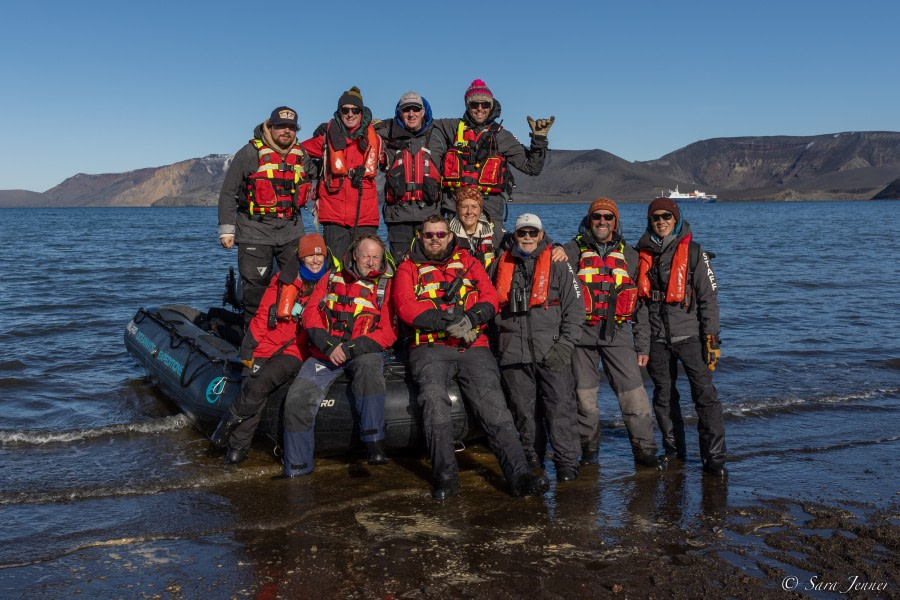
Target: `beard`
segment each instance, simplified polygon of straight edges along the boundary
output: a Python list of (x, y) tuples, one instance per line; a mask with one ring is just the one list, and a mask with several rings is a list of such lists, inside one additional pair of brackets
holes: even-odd
[(423, 245), (423, 252), (426, 257), (430, 260), (438, 260), (442, 258), (446, 251), (446, 248), (434, 250), (435, 251), (431, 250), (430, 246)]

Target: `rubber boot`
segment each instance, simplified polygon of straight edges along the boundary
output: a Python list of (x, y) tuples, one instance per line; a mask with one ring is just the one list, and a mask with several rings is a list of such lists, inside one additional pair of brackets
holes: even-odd
[(442, 500), (458, 494), (459, 490), (459, 486), (458, 479), (454, 477), (449, 479), (440, 480), (436, 484), (432, 494), (433, 499)]
[(224, 413), (220, 422), (210, 439), (214, 446), (223, 449), (227, 447), (229, 440), (234, 429), (246, 419), (233, 413), (230, 406), (229, 409)]
[(245, 448), (229, 448), (224, 460), (225, 466), (241, 463), (248, 459), (248, 450)]
[(598, 464), (597, 456), (599, 451), (599, 446), (601, 434), (601, 429), (597, 427), (596, 431), (591, 439), (586, 440), (582, 440), (581, 447), (582, 456), (580, 461), (582, 465), (594, 464)]
[(549, 481), (545, 474), (542, 472), (536, 475), (528, 473), (522, 475), (511, 485), (510, 492), (515, 497), (520, 497), (524, 495), (541, 495), (549, 489)]
[(383, 465), (389, 463), (389, 460), (385, 453), (382, 441), (378, 440), (373, 442), (366, 442), (366, 447), (368, 454), (368, 464), (373, 465)]

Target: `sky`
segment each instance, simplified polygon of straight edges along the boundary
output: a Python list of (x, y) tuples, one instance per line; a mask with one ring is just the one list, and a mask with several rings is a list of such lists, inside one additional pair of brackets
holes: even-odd
[(110, 173), (166, 165), (198, 156), (236, 153), (275, 106), (288, 105), (299, 111), (301, 140), (333, 115), (340, 93), (356, 84), (376, 117), (389, 118), (399, 97), (410, 88), (426, 96), (437, 117), (459, 117), (464, 110), (463, 93), (475, 77), (484, 80), (501, 103), (503, 126), (527, 143), (527, 117), (557, 117), (549, 136), (552, 149), (602, 149), (630, 161), (654, 159), (699, 140), (717, 137), (821, 134), (848, 131), (900, 131), (897, 31), (900, 3), (879, 0), (859, 3), (797, 0), (742, 2), (643, 1), (446, 3), (330, 2), (249, 3), (245, 2), (19, 2), (4, 6), (0, 54), (0, 188), (43, 192), (77, 173)]

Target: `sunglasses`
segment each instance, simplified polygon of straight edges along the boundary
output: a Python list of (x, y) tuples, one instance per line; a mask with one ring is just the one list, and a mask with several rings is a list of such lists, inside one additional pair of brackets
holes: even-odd
[(340, 114), (345, 115), (352, 114), (356, 115), (361, 113), (363, 109), (356, 107), (340, 107)]
[(476, 109), (480, 108), (483, 109), (487, 109), (491, 107), (493, 103), (486, 101), (477, 102), (479, 101), (473, 101), (468, 103), (468, 107), (471, 109)]
[(536, 229), (531, 228), (525, 229), (524, 228), (516, 231), (516, 236), (520, 238), (538, 238), (540, 232)]
[(655, 214), (651, 216), (653, 223), (658, 222), (662, 220), (668, 221), (673, 219), (673, 214), (669, 213), (664, 213), (660, 214)]
[(613, 214), (592, 213), (591, 218), (594, 221), (599, 221), (603, 220), (604, 221), (611, 222), (615, 220), (615, 215)]
[(439, 239), (443, 239), (447, 236), (449, 232), (445, 231), (430, 231), (428, 232), (422, 232), (422, 236), (426, 239), (430, 240), (435, 238)]
[(410, 105), (412, 106), (407, 106), (400, 109), (402, 113), (413, 112), (419, 112), (424, 109), (421, 109), (423, 108), (418, 106), (414, 106)]

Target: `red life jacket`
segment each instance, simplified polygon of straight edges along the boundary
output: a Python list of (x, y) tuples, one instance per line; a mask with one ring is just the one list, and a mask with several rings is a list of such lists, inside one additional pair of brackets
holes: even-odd
[(305, 152), (299, 144), (295, 143), (284, 158), (261, 140), (255, 139), (249, 141), (258, 151), (258, 170), (246, 178), (246, 199), (241, 201), (240, 206), (252, 216), (269, 215), (285, 218), (295, 216), (295, 211), (306, 204), (312, 185), (302, 164)]
[(413, 154), (409, 151), (409, 141), (397, 152), (392, 163), (386, 173), (385, 188), (385, 201), (390, 204), (414, 202), (431, 204), (440, 200), (441, 174), (432, 161), (430, 152), (424, 145), (417, 153)]
[[(624, 253), (625, 244), (621, 240), (615, 249), (602, 257), (584, 242), (580, 234), (576, 239), (580, 252), (577, 275), (584, 291), (583, 295), (586, 311), (586, 322), (590, 325), (595, 325), (602, 320), (614, 319), (618, 324), (632, 319), (637, 301), (637, 288), (628, 273)], [(614, 305), (610, 304), (610, 295), (614, 297)]]
[[(550, 284), (551, 250), (548, 245), (537, 258), (533, 276), (529, 301), (529, 308), (548, 305), (548, 295)], [(509, 303), (509, 296), (516, 262), (512, 255), (512, 250), (507, 250), (499, 260), (495, 286), (499, 296), (499, 305), (503, 307)]]
[[(478, 291), (474, 284), (467, 276), (467, 270), (459, 251), (455, 251), (444, 268), (428, 263), (416, 265), (418, 270), (415, 292), (417, 300), (431, 300), (435, 306), (443, 311), (457, 310), (461, 313), (478, 303)], [(416, 329), (412, 342), (413, 347), (425, 344), (440, 343), (449, 346), (458, 346), (462, 344), (462, 340), (448, 336), (446, 332), (421, 329)], [(444, 302), (443, 297), (446, 291), (457, 278), (462, 276), (462, 286), (453, 302), (449, 303)], [(479, 325), (479, 333), (484, 330), (485, 325)]]
[(486, 194), (498, 194), (506, 190), (509, 178), (506, 158), (497, 154), (496, 134), (501, 130), (500, 124), (494, 123), (476, 134), (474, 130), (466, 126), (465, 121), (459, 120), (455, 144), (447, 150), (444, 157), (442, 186), (446, 189), (451, 190), (465, 186), (475, 186)]
[(333, 270), (329, 275), (326, 293), (321, 303), (327, 319), (328, 332), (344, 342), (369, 333), (377, 327), (389, 277), (384, 275), (380, 276), (376, 282), (364, 279), (356, 279), (348, 283), (344, 277), (344, 271)]
[(640, 297), (649, 299), (653, 301), (664, 301), (668, 303), (683, 303), (686, 297), (686, 292), (688, 275), (689, 249), (692, 235), (688, 234), (680, 240), (673, 256), (670, 274), (666, 292), (664, 298), (659, 290), (654, 290), (648, 275), (653, 263), (653, 254), (645, 249), (640, 250), (639, 255), (638, 282), (637, 283)]
[[(378, 163), (381, 154), (381, 139), (370, 124), (366, 131), (367, 147), (365, 151), (362, 165), (364, 169), (362, 177), (373, 178), (377, 175)], [(325, 151), (328, 157), (326, 166), (329, 177), (348, 176), (349, 171), (346, 162), (344, 149), (337, 150), (329, 147), (330, 130), (333, 120), (328, 123), (325, 135)], [(348, 140), (348, 143), (359, 143), (359, 140)]]

